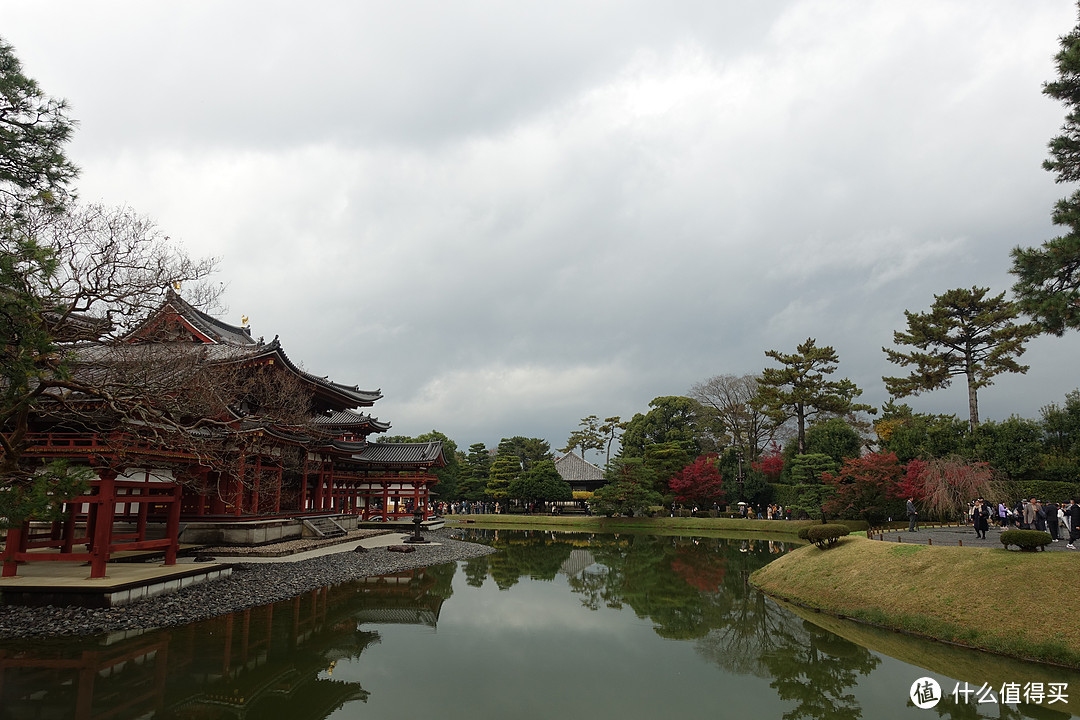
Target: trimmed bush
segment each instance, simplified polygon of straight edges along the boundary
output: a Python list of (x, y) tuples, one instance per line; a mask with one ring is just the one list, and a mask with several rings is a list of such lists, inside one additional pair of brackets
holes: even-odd
[(1016, 545), (1021, 551), (1029, 552), (1033, 552), (1037, 550), (1043, 550), (1045, 546), (1051, 543), (1052, 539), (1049, 533), (1033, 530), (1014, 529), (1002, 532), (999, 537), (1006, 550), (1012, 545)]
[(797, 533), (798, 538), (805, 540), (807, 540), (809, 531), (812, 526), (806, 526), (800, 528)]
[(823, 525), (816, 525), (806, 528), (807, 532), (806, 538), (817, 545), (820, 549), (827, 549), (835, 545), (840, 537), (847, 536), (850, 532), (849, 528), (843, 525), (837, 524), (825, 524)]

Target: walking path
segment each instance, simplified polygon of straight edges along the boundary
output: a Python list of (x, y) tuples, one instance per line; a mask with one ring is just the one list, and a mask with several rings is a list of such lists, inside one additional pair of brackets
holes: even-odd
[[(1001, 530), (995, 527), (988, 529), (986, 539), (977, 538), (972, 526), (921, 526), (915, 533), (907, 530), (889, 530), (882, 533), (875, 531), (870, 539), (894, 542), (951, 546), (1004, 548), (999, 538)], [(1068, 535), (1067, 530), (1059, 533), (1060, 541), (1051, 543), (1044, 548), (1053, 551), (1070, 551), (1066, 548)]]

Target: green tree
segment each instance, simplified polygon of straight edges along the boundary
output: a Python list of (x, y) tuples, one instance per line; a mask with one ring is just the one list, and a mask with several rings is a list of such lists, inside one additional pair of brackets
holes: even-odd
[(824, 474), (836, 472), (841, 464), (825, 453), (813, 453), (811, 454), (796, 454), (793, 458), (791, 464), (791, 478), (797, 484), (819, 484)]
[(954, 376), (963, 376), (967, 379), (969, 424), (972, 431), (979, 424), (977, 390), (990, 384), (993, 377), (1004, 372), (1026, 373), (1028, 366), (1020, 365), (1015, 359), (1025, 352), (1024, 344), (1039, 331), (1033, 323), (1014, 323), (1020, 313), (1016, 304), (1004, 299), (1004, 293), (987, 298), (988, 288), (973, 287), (969, 289), (954, 289), (937, 296), (929, 312), (916, 314), (905, 310), (908, 328), (907, 332), (894, 331), (894, 343), (916, 348), (908, 352), (882, 348), (890, 361), (903, 367), (915, 366), (907, 377), (883, 377), (888, 391), (897, 398), (948, 387)]
[(984, 422), (969, 437), (970, 455), (976, 459), (986, 462), (994, 469), (1003, 473), (1011, 480), (1029, 480), (1044, 479), (1041, 475), (1045, 448), (1043, 431), (1038, 422), (1014, 416), (1000, 422)]
[(69, 185), (77, 175), (77, 168), (67, 157), (64, 149), (74, 129), (74, 121), (68, 117), (67, 101), (47, 96), (33, 79), (25, 75), (12, 47), (0, 39), (0, 221), (4, 224), (3, 235), (10, 234), (12, 222), (17, 222), (35, 209), (60, 212), (71, 195)]
[(590, 502), (593, 512), (604, 515), (620, 514), (630, 516), (641, 515), (651, 506), (661, 505), (663, 499), (660, 494), (653, 489), (656, 482), (655, 473), (646, 467), (641, 458), (619, 458), (614, 461), (611, 468), (605, 473), (608, 483), (597, 490)]
[(459, 480), (458, 497), (463, 499), (475, 501), (484, 499), (486, 487), (489, 477), (492, 458), (484, 443), (475, 443), (470, 446), (466, 455)]
[(771, 349), (764, 354), (781, 363), (781, 368), (765, 368), (758, 382), (758, 392), (754, 402), (777, 426), (791, 419), (795, 420), (797, 431), (797, 453), (806, 453), (806, 427), (809, 419), (825, 415), (840, 415), (863, 411), (874, 413), (876, 409), (854, 401), (862, 392), (850, 379), (829, 380), (828, 376), (835, 372), (838, 357), (832, 346), (817, 347), (815, 339), (811, 338), (798, 346), (795, 354), (784, 354)]
[(829, 456), (839, 465), (849, 458), (857, 458), (861, 455), (862, 440), (854, 428), (841, 418), (829, 418), (822, 421), (816, 422), (807, 430), (806, 447), (809, 454), (821, 453)]
[(510, 497), (527, 503), (532, 502), (555, 502), (568, 501), (573, 499), (572, 491), (569, 484), (562, 478), (552, 461), (545, 460), (537, 463), (530, 471), (519, 476), (510, 482), (509, 489)]
[(530, 470), (536, 463), (546, 460), (553, 460), (550, 444), (545, 440), (538, 438), (527, 438), (520, 436), (515, 436), (510, 438), (504, 438), (499, 444), (499, 452), (507, 451), (513, 454), (518, 458), (522, 470)]
[(902, 464), (917, 458), (943, 457), (963, 452), (969, 431), (968, 424), (952, 415), (936, 415), (913, 413), (909, 405), (890, 402), (883, 407), (883, 418), (875, 424), (880, 451), (895, 453)]
[[(1080, 328), (1080, 190), (1074, 190), (1069, 196), (1057, 202), (1051, 216), (1053, 224), (1062, 228), (1062, 234), (1045, 242), (1038, 248), (1015, 247), (1012, 252), (1013, 265), (1010, 272), (1017, 278), (1013, 289), (1023, 313), (1033, 318), (1044, 331), (1060, 336), (1067, 329)], [(1060, 51), (1055, 56), (1058, 78), (1044, 85), (1043, 93), (1062, 102), (1067, 110), (1063, 131), (1049, 142), (1050, 157), (1042, 163), (1045, 170), (1055, 173), (1057, 183), (1074, 183), (1080, 180), (1080, 24), (1060, 39)]]
[(691, 462), (691, 456), (679, 442), (668, 442), (666, 443), (657, 443), (646, 446), (643, 460), (645, 467), (651, 471), (656, 480), (656, 484), (653, 489), (666, 497), (669, 493), (669, 481)]
[(524, 473), (523, 462), (517, 452), (518, 447), (514, 440), (505, 438), (500, 441), (495, 458), (490, 467), (488, 481), (486, 485), (485, 494), (492, 499), (498, 501), (507, 500), (510, 496), (510, 485)]
[(611, 446), (615, 441), (620, 439), (627, 426), (628, 423), (622, 421), (620, 416), (612, 416), (604, 419), (603, 424), (598, 428), (604, 437), (605, 447), (605, 466), (610, 463), (611, 457)]
[(601, 431), (600, 420), (595, 414), (582, 419), (579, 424), (580, 428), (572, 432), (568, 438), (566, 446), (558, 451), (563, 453), (570, 452), (576, 448), (580, 450), (580, 455), (584, 459), (588, 450), (594, 450), (599, 451), (603, 449), (605, 444), (605, 434)]
[(659, 443), (678, 442), (692, 457), (701, 454), (705, 434), (700, 424), (701, 406), (697, 401), (681, 396), (663, 396), (655, 398), (649, 403), (650, 411), (645, 414), (638, 413), (627, 423), (622, 439), (622, 449), (620, 454), (624, 457), (643, 457), (646, 446)]

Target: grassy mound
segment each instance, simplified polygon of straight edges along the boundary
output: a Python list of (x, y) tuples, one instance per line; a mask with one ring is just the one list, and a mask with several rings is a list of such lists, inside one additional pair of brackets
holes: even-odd
[(1076, 624), (1073, 602), (1080, 558), (1069, 553), (1012, 553), (1001, 550), (885, 543), (849, 536), (827, 552), (810, 545), (777, 559), (752, 575), (751, 582), (766, 593), (836, 615), (1021, 658), (1080, 667), (1080, 624)]

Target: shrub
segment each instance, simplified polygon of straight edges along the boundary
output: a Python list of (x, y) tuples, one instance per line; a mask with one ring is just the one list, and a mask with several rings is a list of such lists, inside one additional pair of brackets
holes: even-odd
[(1042, 549), (1052, 541), (1050, 534), (1042, 531), (1016, 529), (1002, 532), (999, 537), (1006, 550), (1012, 545), (1016, 545), (1021, 551), (1032, 552)]
[(826, 549), (832, 547), (840, 537), (846, 536), (851, 532), (846, 526), (837, 524), (826, 524), (822, 525), (814, 525), (807, 528), (807, 534), (806, 538), (817, 545), (820, 549)]
[(806, 526), (799, 529), (797, 533), (798, 538), (805, 540), (807, 540), (809, 531), (812, 526)]

